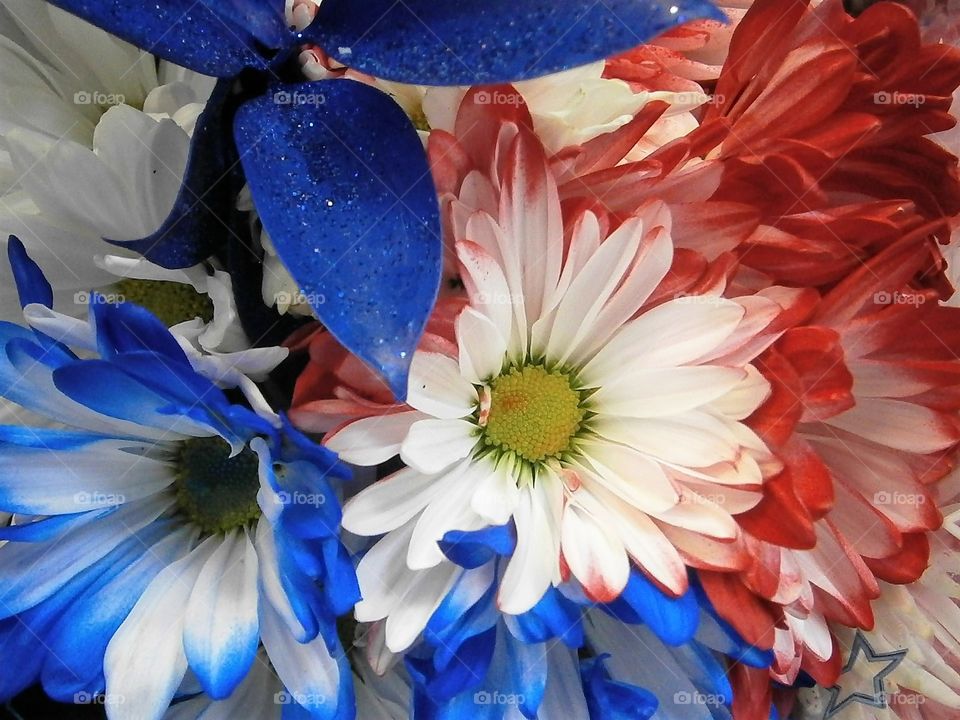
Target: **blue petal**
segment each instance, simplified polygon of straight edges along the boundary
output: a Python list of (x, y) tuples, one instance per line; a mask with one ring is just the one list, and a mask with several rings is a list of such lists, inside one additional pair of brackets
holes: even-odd
[(461, 566), (468, 569), (478, 568), (498, 556), (510, 556), (516, 545), (516, 530), (511, 522), (501, 526), (493, 526), (477, 531), (450, 531), (445, 534), (438, 544), (448, 559)]
[(725, 16), (706, 0), (519, 0), (460, 0), (452, 3), (435, 0), (364, 0), (323, 0), (316, 20), (305, 35), (343, 63), (376, 76), (407, 83), (434, 85), (467, 85), (506, 82), (529, 78), (603, 59), (627, 50), (679, 24), (705, 16), (726, 22)]
[(237, 114), (234, 133), (256, 207), (279, 255), (323, 323), (341, 343), (384, 375), (397, 398), (405, 398), (409, 365), (437, 295), (442, 260), (438, 203), (421, 141), (406, 115), (389, 96), (365, 84), (344, 79), (291, 86), (274, 85), (266, 95), (242, 105)]
[(519, 708), (524, 717), (535, 719), (545, 692), (548, 672), (547, 656), (545, 646), (537, 644), (529, 644), (517, 640), (508, 633), (501, 633), (500, 640), (505, 643), (508, 658), (514, 669), (514, 676), (519, 688), (518, 697), (521, 698)]
[[(6, 540), (14, 542), (43, 542), (49, 540), (63, 532), (69, 531), (73, 527), (88, 521), (87, 513), (76, 513), (68, 515), (54, 516), (24, 524), (0, 527), (0, 541)], [(98, 512), (100, 516), (113, 511), (112, 507), (108, 509), (90, 512)]]
[(41, 269), (27, 254), (23, 244), (16, 236), (10, 235), (8, 242), (8, 257), (12, 269), (20, 300), (21, 307), (34, 303), (38, 303), (47, 307), (53, 307), (53, 292)]
[(86, 589), (58, 620), (47, 641), (50, 651), (42, 672), (44, 688), (49, 695), (64, 702), (71, 702), (74, 694), (82, 691), (97, 692), (103, 690), (103, 659), (108, 643), (150, 582), (165, 565), (177, 559), (178, 554), (187, 547), (183, 535), (179, 539), (171, 535), (170, 523), (158, 522), (149, 526), (143, 531), (118, 547), (98, 564), (104, 571), (95, 584)]
[(611, 680), (603, 666), (603, 656), (583, 662), (581, 671), (585, 694), (591, 718), (603, 718), (607, 720), (646, 720), (654, 715), (658, 705), (657, 698), (650, 692), (640, 687)]
[(132, 303), (113, 304), (99, 301), (91, 303), (90, 308), (95, 327), (97, 344), (101, 356), (106, 359), (122, 353), (146, 350), (160, 354), (177, 363), (189, 366), (189, 362), (181, 347), (165, 325), (155, 316), (144, 308)]
[(643, 622), (665, 643), (672, 645), (679, 645), (688, 642), (694, 635), (698, 626), (700, 612), (695, 591), (689, 590), (678, 598), (670, 598), (661, 591), (640, 572), (632, 569), (629, 581), (622, 594), (617, 600), (602, 607), (611, 615), (627, 623), (635, 624)]
[(160, 394), (124, 372), (112, 363), (99, 360), (85, 360), (65, 365), (53, 371), (53, 380), (58, 390), (71, 399), (102, 415), (135, 423), (142, 426), (195, 436), (210, 436), (216, 434), (209, 417), (201, 406), (195, 401), (193, 405), (177, 405), (174, 398)]
[(565, 597), (555, 588), (551, 587), (532, 609), (521, 615), (505, 617), (507, 627), (513, 636), (528, 643), (540, 643), (559, 637), (568, 647), (577, 648), (583, 645), (584, 636), (580, 609)]
[(267, 63), (252, 33), (226, 15), (207, 7), (217, 4), (193, 0), (51, 0), (53, 4), (113, 34), (150, 53), (206, 75), (221, 77), (235, 76), (248, 67), (266, 69)]
[(227, 104), (232, 88), (232, 80), (221, 80), (216, 86), (196, 124), (191, 140), (184, 180), (170, 213), (158, 229), (146, 238), (113, 238), (106, 241), (139, 253), (152, 262), (167, 268), (183, 268), (192, 266), (210, 257), (217, 245), (222, 244), (233, 234), (227, 223), (233, 214), (235, 198), (240, 186), (235, 149), (227, 127)]
[(447, 702), (462, 692), (476, 689), (483, 682), (492, 661), (497, 637), (497, 627), (493, 626), (480, 634), (466, 639), (457, 649), (456, 660), (438, 668), (432, 659), (421, 659), (411, 656), (407, 656), (406, 663), (412, 675), (421, 679), (418, 683), (423, 685), (433, 699), (438, 702)]
[(323, 549), (326, 568), (326, 576), (324, 580), (324, 590), (327, 600), (335, 614), (339, 616), (350, 611), (361, 598), (360, 590), (354, 567), (346, 550), (337, 537), (323, 541)]

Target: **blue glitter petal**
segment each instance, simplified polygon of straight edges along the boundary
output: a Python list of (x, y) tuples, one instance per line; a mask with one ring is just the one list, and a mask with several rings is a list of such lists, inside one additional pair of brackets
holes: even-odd
[(292, 86), (272, 86), (268, 94), (243, 105), (236, 114), (235, 133), (242, 163), (259, 213), (277, 251), (322, 322), (342, 344), (384, 375), (397, 398), (405, 397), (409, 364), (436, 298), (441, 272), (440, 222), (437, 200), (422, 144), (408, 118), (391, 98), (368, 85), (348, 80), (331, 80)]
[(244, 15), (233, 18), (225, 12), (207, 6), (215, 4), (193, 0), (50, 0), (53, 4), (91, 23), (152, 54), (201, 73), (216, 77), (232, 77), (249, 67), (265, 69), (267, 64), (255, 35), (242, 25)]
[(248, 32), (267, 48), (281, 48), (291, 43), (293, 34), (286, 24), (284, 0), (218, 0), (206, 4), (225, 19), (242, 25)]
[(708, 0), (481, 0), (443, 2), (436, 0), (363, 0), (324, 0), (314, 23), (304, 35), (346, 65), (377, 76), (408, 83), (432, 85), (463, 85), (515, 81), (585, 64), (628, 50), (675, 26), (701, 17), (726, 21), (726, 17)]
[(232, 80), (221, 80), (217, 84), (204, 110), (198, 119), (192, 139), (183, 183), (170, 213), (158, 230), (143, 239), (105, 239), (110, 243), (137, 252), (156, 264), (169, 268), (183, 268), (192, 266), (208, 258), (218, 244), (225, 242), (231, 233), (227, 225), (240, 183), (232, 139), (228, 133), (225, 107), (231, 92)]

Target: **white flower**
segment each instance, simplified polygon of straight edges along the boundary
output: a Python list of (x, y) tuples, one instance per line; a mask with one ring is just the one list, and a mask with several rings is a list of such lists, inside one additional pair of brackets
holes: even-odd
[(760, 439), (742, 422), (768, 396), (769, 386), (749, 361), (767, 345), (762, 330), (782, 309), (771, 296), (757, 295), (740, 301), (713, 294), (691, 297), (669, 295), (674, 256), (668, 211), (661, 202), (651, 203), (611, 232), (609, 219), (583, 209), (565, 226), (556, 187), (541, 150), (530, 134), (514, 126), (515, 135), (504, 152), (502, 187), (480, 191), (480, 177), (464, 193), (499, 196), (498, 217), (460, 204), (453, 213), (466, 221), (454, 232), (470, 304), (456, 320), (456, 345), (429, 335), (412, 361), (407, 410), (350, 422), (326, 440), (346, 461), (369, 466), (399, 455), (408, 466), (362, 492), (345, 507), (344, 528), (363, 536), (386, 534), (361, 561), (358, 572), (364, 598), (355, 611), (362, 622), (386, 618), (386, 645), (396, 653), (412, 642), (445, 592), (453, 573), (438, 544), (447, 532), (514, 522), (518, 544), (499, 585), (498, 606), (513, 615), (531, 609), (551, 585), (559, 585), (568, 569), (593, 600), (608, 601), (620, 595), (633, 562), (675, 594), (686, 590), (688, 558), (711, 568), (740, 563), (739, 528), (733, 517), (758, 503), (762, 481), (778, 468)]
[[(93, 263), (94, 255), (121, 252), (100, 238), (126, 239), (146, 236), (159, 227), (174, 203), (186, 163), (190, 134), (215, 81), (154, 58), (61, 10), (36, 0), (2, 0), (0, 20), (0, 235), (17, 234), (46, 269), (59, 296), (108, 284), (114, 279)], [(8, 317), (18, 316), (6, 279), (0, 309)]]

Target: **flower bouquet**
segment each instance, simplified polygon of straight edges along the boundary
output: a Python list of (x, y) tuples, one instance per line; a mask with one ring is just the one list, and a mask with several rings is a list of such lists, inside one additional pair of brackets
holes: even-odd
[(0, 697), (10, 718), (108, 717), (112, 720), (501, 720), (951, 720), (960, 718), (960, 306), (960, 137), (956, 133), (960, 76), (960, 9), (952, 2), (879, 0), (484, 0), (0, 0), (0, 231), (6, 243), (0, 298)]

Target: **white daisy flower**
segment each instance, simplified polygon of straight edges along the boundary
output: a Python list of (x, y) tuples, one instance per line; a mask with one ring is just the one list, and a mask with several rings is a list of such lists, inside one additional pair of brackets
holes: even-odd
[(585, 209), (565, 218), (542, 150), (529, 132), (514, 126), (500, 151), (500, 181), (477, 177), (464, 185), (462, 197), (498, 197), (496, 215), (455, 202), (457, 252), (470, 302), (456, 321), (456, 344), (429, 335), (412, 361), (407, 408), (347, 423), (326, 440), (347, 462), (372, 466), (398, 455), (408, 466), (360, 493), (345, 508), (344, 528), (363, 536), (385, 535), (363, 559), (358, 570), (364, 598), (355, 611), (360, 621), (386, 620), (386, 645), (396, 653), (413, 641), (451, 581), (453, 571), (437, 543), (448, 531), (514, 523), (517, 547), (499, 584), (498, 607), (516, 615), (533, 607), (548, 589), (572, 574), (594, 601), (610, 601), (624, 589), (633, 562), (673, 594), (687, 587), (686, 565), (733, 569), (745, 562), (736, 516), (759, 502), (761, 483), (779, 467), (762, 442), (743, 422), (768, 396), (769, 385), (749, 362), (776, 337), (765, 330), (793, 295), (779, 288), (743, 299), (725, 299), (717, 286), (702, 296), (677, 293), (687, 255), (675, 257), (666, 205), (651, 203), (611, 231), (610, 219)]

